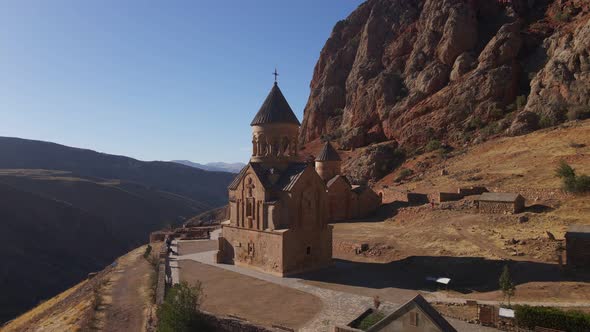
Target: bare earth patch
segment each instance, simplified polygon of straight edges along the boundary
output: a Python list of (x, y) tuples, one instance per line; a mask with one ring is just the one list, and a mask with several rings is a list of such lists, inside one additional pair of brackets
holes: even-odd
[(203, 286), (205, 296), (202, 305), (202, 310), (222, 315), (234, 315), (265, 326), (277, 325), (297, 329), (313, 318), (321, 309), (321, 303), (320, 299), (310, 294), (233, 272), (192, 261), (179, 261), (181, 272), (181, 281), (186, 281), (190, 283), (201, 282)]

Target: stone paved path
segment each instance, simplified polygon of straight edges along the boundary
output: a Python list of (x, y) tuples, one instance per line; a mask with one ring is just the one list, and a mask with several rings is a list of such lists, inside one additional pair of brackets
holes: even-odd
[[(283, 286), (288, 287), (309, 293), (318, 297), (323, 301), (323, 310), (317, 314), (314, 318), (298, 331), (307, 332), (315, 332), (328, 331), (330, 325), (341, 324), (345, 325), (357, 317), (367, 309), (373, 306), (373, 299), (369, 297), (327, 289), (303, 283), (301, 279), (290, 277), (278, 277), (242, 267), (224, 264), (218, 264), (214, 262), (214, 256), (217, 251), (206, 251), (179, 256), (171, 258), (172, 275), (174, 284), (179, 282), (178, 261), (183, 260), (192, 260), (273, 283)], [(497, 330), (466, 323), (459, 320), (449, 319), (447, 320), (460, 331), (486, 332)], [(403, 303), (383, 302), (381, 307), (384, 312), (392, 312)]]

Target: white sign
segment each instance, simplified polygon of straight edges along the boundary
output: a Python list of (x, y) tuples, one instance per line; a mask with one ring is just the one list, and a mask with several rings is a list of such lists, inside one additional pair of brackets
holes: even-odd
[(500, 317), (513, 318), (515, 317), (515, 313), (514, 310), (510, 309), (503, 308), (499, 308), (499, 315)]

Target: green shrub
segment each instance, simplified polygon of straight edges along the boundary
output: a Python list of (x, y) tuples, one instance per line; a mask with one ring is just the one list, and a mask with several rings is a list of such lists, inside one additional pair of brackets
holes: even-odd
[(556, 176), (563, 180), (564, 190), (568, 192), (577, 193), (590, 192), (590, 176), (582, 174), (583, 175), (576, 175), (575, 170), (568, 164), (562, 160), (558, 166), (555, 171)]
[(149, 259), (148, 258), (150, 255), (152, 251), (152, 248), (150, 244), (148, 244), (145, 249), (145, 251), (143, 255), (144, 260), (145, 259)]
[(514, 282), (513, 282), (510, 274), (508, 265), (504, 265), (503, 271), (499, 279), (499, 285), (504, 297), (508, 299), (508, 304), (510, 307), (510, 303), (511, 297), (515, 296), (516, 288)]
[(565, 311), (554, 308), (544, 307), (535, 307), (524, 305), (515, 307), (515, 315), (516, 321), (519, 327), (523, 327), (533, 329), (538, 326), (541, 327), (566, 331), (571, 332), (581, 332), (590, 331), (590, 314), (583, 313), (578, 311)]
[(413, 171), (410, 169), (404, 168), (402, 169), (401, 169), (399, 174), (395, 181), (398, 182), (408, 177), (413, 174)]
[(546, 115), (541, 115), (539, 122), (539, 126), (542, 128), (547, 128), (555, 125), (555, 121), (553, 119)]
[(499, 124), (497, 122), (493, 122), (486, 126), (487, 127), (482, 128), (480, 132), (482, 137), (485, 138), (489, 137), (490, 136), (498, 134), (500, 131), (501, 133), (501, 128)]
[(467, 125), (467, 129), (469, 130), (473, 130), (481, 128), (483, 125), (483, 124), (482, 120), (478, 117), (474, 116), (469, 121)]
[(357, 328), (361, 330), (366, 331), (367, 330), (385, 317), (383, 313), (379, 311), (375, 311), (370, 314), (362, 320), (360, 322)]
[(561, 160), (558, 166), (555, 171), (556, 176), (562, 178), (566, 178), (575, 177), (575, 171), (568, 163), (563, 160)]
[(442, 146), (441, 142), (438, 140), (434, 139), (430, 141), (429, 141), (425, 147), (426, 152), (431, 152), (440, 149)]
[(157, 313), (159, 322), (158, 327), (158, 332), (178, 332), (201, 331), (213, 331), (205, 323), (198, 311), (202, 294), (201, 284), (197, 283), (195, 286), (191, 286), (186, 282), (182, 282), (169, 289), (165, 297), (164, 303), (159, 307)]
[(555, 15), (555, 19), (558, 21), (563, 22), (567, 22), (569, 21), (571, 16), (569, 12), (566, 10), (562, 11), (558, 11)]
[(520, 110), (521, 109), (523, 109), (527, 102), (527, 97), (524, 95), (519, 95), (521, 96), (517, 96), (515, 103), (516, 103), (516, 108)]

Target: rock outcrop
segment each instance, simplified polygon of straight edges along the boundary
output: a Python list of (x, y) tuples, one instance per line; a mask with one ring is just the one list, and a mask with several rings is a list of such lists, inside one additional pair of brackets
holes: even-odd
[[(311, 93), (305, 109), (300, 140), (305, 143), (327, 135), (345, 148), (356, 148), (387, 141), (395, 141), (403, 148), (419, 148), (434, 139), (457, 145), (468, 144), (483, 136), (524, 133), (542, 126), (564, 120), (570, 105), (589, 105), (590, 29), (587, 7), (574, 0), (544, 1), (514, 1), (510, 6), (501, 1), (440, 0), (368, 0), (343, 21), (338, 22), (322, 51), (311, 82)], [(567, 21), (557, 21), (551, 17), (568, 9)], [(528, 102), (516, 103), (517, 96), (528, 96)]]

